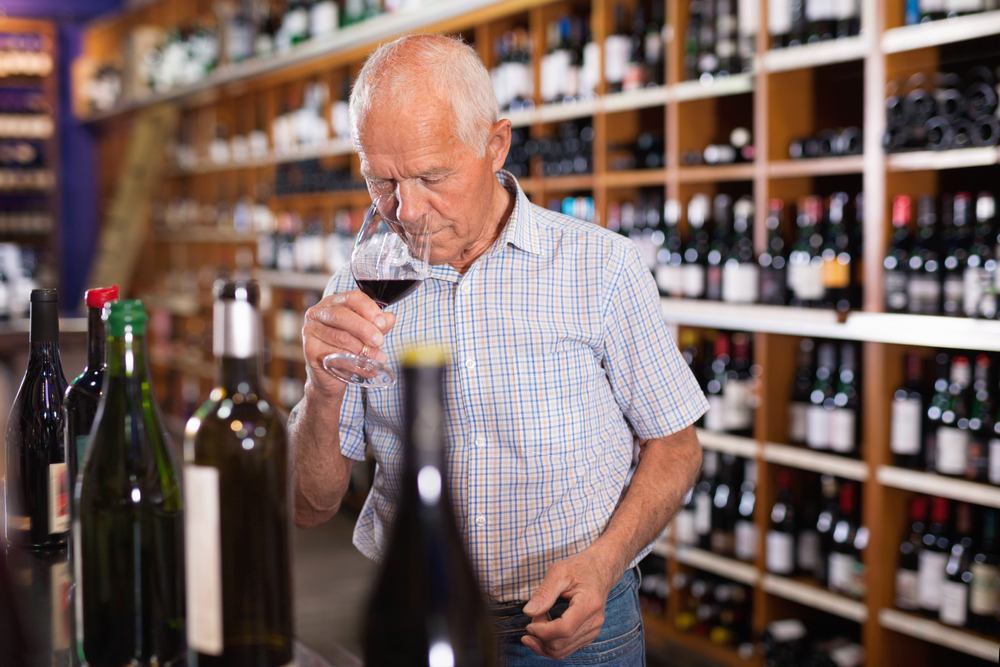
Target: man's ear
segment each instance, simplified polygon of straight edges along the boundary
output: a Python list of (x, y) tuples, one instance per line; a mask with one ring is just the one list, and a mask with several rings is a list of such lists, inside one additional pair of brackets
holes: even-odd
[(507, 119), (501, 119), (496, 122), (492, 126), (487, 140), (486, 151), (491, 161), (492, 171), (496, 172), (502, 169), (507, 157), (511, 143), (511, 122)]

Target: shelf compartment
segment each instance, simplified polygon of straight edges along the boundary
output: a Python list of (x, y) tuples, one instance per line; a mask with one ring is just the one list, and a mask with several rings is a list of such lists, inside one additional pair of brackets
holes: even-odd
[(887, 164), (890, 171), (932, 171), (996, 165), (1000, 156), (997, 147), (978, 147), (941, 151), (918, 151), (903, 153), (891, 154), (887, 156)]
[(790, 178), (848, 174), (861, 174), (864, 169), (864, 157), (861, 155), (851, 156), (794, 160), (773, 161), (769, 164), (767, 170), (769, 176), (776, 178)]
[(864, 59), (868, 49), (864, 36), (832, 39), (812, 44), (769, 50), (762, 57), (762, 69), (771, 72), (778, 72), (809, 68)]
[(747, 181), (754, 180), (755, 166), (752, 162), (736, 164), (715, 166), (686, 166), (677, 168), (678, 178), (681, 183), (701, 183)]
[(822, 589), (814, 585), (787, 578), (769, 574), (765, 574), (762, 579), (763, 588), (767, 593), (859, 623), (865, 622), (867, 618), (867, 609), (863, 603)]
[(644, 170), (634, 170), (614, 172), (607, 172), (600, 178), (607, 187), (627, 187), (666, 186), (667, 172), (665, 169), (646, 169)]
[(1000, 487), (959, 479), (955, 479), (932, 473), (928, 473), (888, 466), (881, 466), (877, 472), (877, 478), (880, 483), (889, 487), (991, 507), (1000, 508)]
[(548, 104), (533, 109), (532, 123), (548, 123), (559, 122), (589, 117), (599, 113), (601, 109), (600, 98), (592, 98), (572, 102)]
[(214, 162), (207, 160), (200, 160), (190, 165), (177, 165), (175, 172), (183, 175), (212, 173), (233, 170), (252, 169), (305, 160), (354, 154), (354, 148), (350, 139), (334, 139), (321, 145), (298, 149), (282, 153), (270, 152), (265, 157), (238, 162), (233, 161), (219, 162)]
[(303, 351), (301, 347), (293, 344), (280, 342), (274, 342), (271, 347), (271, 357), (285, 361), (302, 363), (304, 360), (303, 355)]
[(865, 481), (868, 477), (868, 467), (865, 462), (836, 455), (819, 452), (802, 447), (772, 443), (765, 443), (763, 450), (763, 457), (766, 461), (802, 470), (811, 471), (822, 474), (831, 474), (841, 478), (859, 481)]
[(275, 288), (324, 291), (330, 278), (327, 274), (302, 273), (260, 269), (255, 272), (255, 277), (261, 282)]
[(760, 578), (760, 574), (756, 567), (733, 559), (720, 556), (705, 550), (679, 544), (674, 550), (676, 559), (683, 564), (751, 586), (756, 585)]
[(595, 178), (593, 174), (550, 177), (543, 179), (545, 191), (565, 191), (592, 190), (595, 185)]
[(681, 101), (702, 99), (749, 93), (754, 90), (754, 82), (753, 75), (749, 73), (744, 73), (728, 76), (718, 77), (708, 82), (704, 82), (696, 80), (682, 82), (674, 85), (670, 88), (673, 99)]
[(723, 433), (718, 433), (699, 428), (697, 434), (699, 441), (703, 448), (730, 454), (744, 458), (754, 459), (760, 454), (761, 448), (758, 442), (750, 438), (735, 436)]
[(891, 609), (882, 609), (879, 613), (879, 620), (882, 627), (915, 638), (989, 661), (995, 661), (1000, 653), (1000, 641), (981, 636), (914, 615)]
[(896, 53), (955, 43), (990, 36), (1000, 33), (1000, 11), (992, 11), (907, 26), (903, 26), (886, 30), (882, 36), (882, 50), (887, 53)]
[(730, 667), (752, 667), (761, 665), (762, 661), (758, 654), (748, 658), (743, 658), (735, 649), (717, 645), (698, 635), (679, 632), (664, 618), (643, 613), (643, 621), (647, 631), (647, 636), (651, 635), (654, 640), (658, 638), (680, 646), (694, 654), (709, 659), (714, 664)]
[(601, 98), (601, 110), (605, 113), (614, 113), (664, 105), (670, 101), (671, 97), (670, 87), (664, 86), (657, 86), (655, 87), (648, 87), (630, 91), (606, 95)]

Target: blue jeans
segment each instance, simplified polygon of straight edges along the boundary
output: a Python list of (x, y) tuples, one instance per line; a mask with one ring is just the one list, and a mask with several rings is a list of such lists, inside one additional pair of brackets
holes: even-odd
[(561, 661), (538, 656), (520, 642), (530, 618), (520, 613), (499, 613), (493, 616), (499, 651), (497, 667), (555, 667), (559, 665), (613, 665), (617, 667), (645, 667), (645, 648), (642, 622), (638, 597), (639, 580), (636, 569), (629, 569), (611, 590), (605, 608), (605, 622), (598, 636), (592, 643)]

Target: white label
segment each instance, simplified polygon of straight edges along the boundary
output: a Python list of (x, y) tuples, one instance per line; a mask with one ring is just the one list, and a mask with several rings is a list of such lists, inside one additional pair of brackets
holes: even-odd
[(988, 473), (990, 483), (1000, 485), (1000, 439), (991, 439), (989, 445), (989, 464), (988, 462), (989, 475)]
[(921, 400), (917, 398), (895, 399), (892, 404), (891, 425), (891, 451), (896, 454), (903, 455), (914, 455), (920, 452), (920, 430), (922, 414)]
[(655, 277), (658, 287), (663, 294), (672, 295), (677, 295), (681, 293), (682, 275), (681, 267), (676, 265), (664, 265), (657, 266), (655, 273)]
[(733, 431), (744, 430), (752, 427), (753, 413), (750, 406), (751, 398), (751, 382), (747, 380), (730, 379), (726, 382), (723, 392), (723, 420), (726, 430)]
[(605, 78), (608, 83), (620, 83), (623, 81), (628, 64), (631, 45), (629, 38), (625, 35), (609, 35), (605, 41)]
[(337, 30), (339, 23), (339, 9), (337, 4), (331, 0), (315, 4), (310, 13), (310, 31), (313, 36), (320, 36), (330, 34)]
[(918, 581), (918, 596), (921, 608), (928, 610), (936, 610), (940, 608), (940, 603), (947, 559), (947, 554), (925, 550), (920, 553), (919, 558)]
[(838, 453), (846, 454), (855, 451), (856, 446), (855, 437), (855, 411), (850, 409), (838, 408), (832, 411), (830, 415), (830, 427), (829, 444), (831, 449)]
[(219, 498), (219, 470), (213, 467), (193, 465), (186, 465), (184, 477), (185, 504), (189, 509), (184, 513), (185, 531), (187, 615), (187, 635), (190, 648), (209, 655), (221, 655), (223, 650), (222, 587), (221, 568), (221, 544)]
[(885, 271), (884, 276), (885, 292), (887, 305), (890, 310), (898, 311), (905, 310), (908, 301), (907, 294), (907, 278), (905, 273), (901, 270)]
[(936, 471), (942, 474), (957, 475), (964, 473), (967, 463), (967, 454), (969, 438), (969, 432), (952, 427), (940, 426), (937, 431), (936, 452)]
[(850, 587), (854, 564), (854, 558), (847, 554), (834, 552), (829, 555), (828, 565), (829, 569), (829, 587), (836, 591), (842, 592), (847, 591)]
[(699, 264), (687, 264), (682, 266), (682, 288), (683, 296), (689, 298), (700, 298), (704, 295), (705, 285), (705, 270), (703, 266)]
[(768, 5), (768, 21), (769, 31), (771, 35), (784, 35), (790, 32), (791, 28), (791, 0), (769, 0)]
[(734, 528), (735, 538), (735, 554), (738, 559), (745, 561), (755, 561), (757, 552), (757, 529), (753, 522), (744, 520), (738, 520)]
[(806, 530), (799, 533), (797, 544), (797, 561), (800, 569), (808, 571), (815, 571), (821, 557), (819, 537), (818, 533), (814, 530)]
[(823, 406), (810, 405), (807, 410), (806, 418), (807, 426), (807, 431), (806, 444), (811, 448), (819, 450), (824, 450), (829, 449), (830, 419), (830, 411), (826, 410)]
[(792, 443), (804, 443), (807, 438), (807, 415), (810, 405), (806, 403), (800, 403), (796, 402), (789, 405), (789, 438)]
[(701, 536), (709, 534), (711, 530), (711, 497), (706, 493), (699, 493), (695, 495), (695, 512), (694, 523), (696, 535)]
[(946, 580), (942, 585), (942, 594), (940, 610), (940, 619), (942, 623), (954, 626), (965, 626), (967, 620), (968, 598), (969, 589), (965, 584)]
[(985, 9), (984, 4), (984, 0), (947, 0), (947, 8), (950, 12), (961, 13), (972, 13), (982, 11)]
[(948, 274), (943, 282), (943, 291), (945, 303), (949, 304), (957, 309), (962, 309), (964, 304), (965, 296), (965, 288), (963, 276), (956, 274)]
[(738, 5), (738, 29), (741, 36), (748, 37), (756, 36), (759, 24), (759, 0), (739, 0)]
[(792, 573), (794, 562), (794, 540), (791, 534), (773, 531), (768, 532), (766, 539), (766, 569), (771, 572), (787, 575)]
[(854, 0), (836, 0), (834, 3), (834, 18), (841, 20), (849, 19), (858, 16), (859, 10), (858, 3)]
[(814, 21), (825, 20), (832, 15), (832, 0), (810, 0), (804, 4), (806, 8), (805, 14), (808, 21)]
[(65, 463), (54, 463), (49, 465), (48, 496), (49, 522), (49, 534), (56, 534), (68, 532), (70, 526), (69, 505), (69, 482)]
[(973, 578), (971, 586), (970, 609), (974, 615), (994, 617), (1000, 609), (1000, 570), (995, 566), (981, 563), (977, 563), (970, 566)]
[(896, 573), (896, 589), (895, 596), (896, 606), (903, 610), (914, 611), (920, 609), (920, 603), (918, 593), (918, 572), (906, 569), (898, 569)]
[(682, 544), (692, 545), (697, 542), (697, 534), (695, 528), (695, 512), (689, 509), (680, 511), (677, 515), (674, 521), (675, 531), (678, 542)]
[(50, 567), (51, 640), (52, 648), (57, 651), (65, 650), (69, 648), (71, 634), (69, 605), (72, 580), (67, 562), (60, 562)]
[(706, 430), (716, 432), (725, 432), (726, 420), (725, 414), (726, 406), (726, 402), (723, 396), (714, 394), (707, 396), (709, 407), (704, 417), (704, 426)]
[(963, 280), (963, 308), (964, 314), (968, 317), (975, 317), (980, 315), (980, 305), (988, 280), (988, 274), (982, 267), (967, 267), (964, 273)]
[(811, 260), (809, 264), (801, 267), (800, 279), (798, 287), (798, 296), (803, 300), (809, 301), (822, 299), (825, 294), (825, 287), (823, 279), (823, 263), (819, 258)]
[(729, 261), (723, 266), (722, 289), (722, 298), (724, 302), (749, 304), (757, 302), (758, 294), (758, 273), (756, 265), (747, 263), (738, 263), (734, 261)]

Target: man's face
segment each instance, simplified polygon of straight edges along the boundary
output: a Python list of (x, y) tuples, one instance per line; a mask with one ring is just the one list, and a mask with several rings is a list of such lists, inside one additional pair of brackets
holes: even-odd
[(495, 231), (497, 220), (488, 218), (494, 199), (495, 171), (501, 168), (509, 145), (509, 133), (492, 131), (485, 155), (479, 155), (455, 136), (453, 116), (447, 104), (430, 102), (400, 111), (399, 107), (386, 105), (373, 107), (358, 129), (362, 175), (366, 178), (370, 194), (389, 204), (405, 227), (426, 225), (431, 235), (431, 264), (461, 264), (465, 255)]

